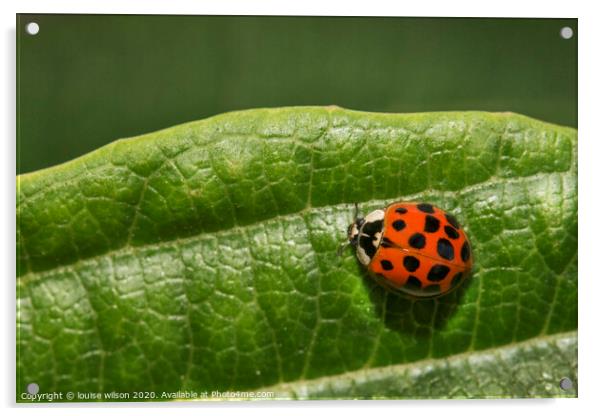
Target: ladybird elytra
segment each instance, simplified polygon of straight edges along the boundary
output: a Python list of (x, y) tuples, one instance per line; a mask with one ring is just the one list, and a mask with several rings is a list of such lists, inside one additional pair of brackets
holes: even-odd
[(357, 217), (348, 228), (348, 241), (355, 249), (358, 260), (379, 283), (410, 296), (418, 298), (430, 298), (444, 295), (459, 287), (470, 274), (473, 262), (470, 244), (467, 235), (453, 215), (429, 203), (403, 202), (395, 202), (382, 209), (375, 210), (363, 217)]

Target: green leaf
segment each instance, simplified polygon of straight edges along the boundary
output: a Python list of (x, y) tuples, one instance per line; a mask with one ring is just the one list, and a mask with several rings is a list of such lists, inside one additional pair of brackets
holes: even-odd
[[(576, 387), (577, 271), (577, 182), (576, 131), (517, 115), (474, 112), (409, 114), (374, 114), (335, 108), (299, 107), (230, 113), (114, 143), (68, 163), (18, 177), (18, 310), (17, 399), (21, 401), (27, 385), (35, 381), (43, 392), (127, 392), (152, 391), (162, 400), (161, 393), (231, 391), (271, 391), (278, 397), (389, 397), (529, 397), (576, 396), (576, 389), (560, 390), (559, 379), (568, 376)], [(399, 199), (428, 201), (454, 213), (469, 233), (475, 257), (474, 276), (459, 290), (440, 299), (413, 301), (385, 291), (368, 278), (349, 249), (340, 259), (336, 254), (358, 202), (362, 213)]]

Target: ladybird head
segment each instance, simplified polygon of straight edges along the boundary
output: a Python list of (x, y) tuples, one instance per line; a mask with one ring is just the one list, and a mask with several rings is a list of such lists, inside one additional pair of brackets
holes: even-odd
[(356, 218), (354, 222), (353, 223), (349, 225), (347, 233), (348, 235), (349, 244), (355, 247), (358, 243), (358, 240), (361, 227), (364, 223), (365, 222), (364, 218)]

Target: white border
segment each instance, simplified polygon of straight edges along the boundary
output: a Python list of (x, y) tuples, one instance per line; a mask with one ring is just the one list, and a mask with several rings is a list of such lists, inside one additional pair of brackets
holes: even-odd
[[(225, 14), (383, 16), (560, 17), (578, 17), (579, 61), (579, 343), (579, 399), (551, 400), (509, 400), (364, 402), (238, 403), (225, 403), (126, 405), (108, 404), (114, 414), (132, 414), (132, 407), (142, 407), (147, 415), (164, 415), (166, 410), (194, 414), (205, 411), (220, 414), (236, 411), (259, 415), (282, 413), (303, 414), (307, 412), (330, 413), (343, 406), (345, 413), (364, 415), (373, 410), (379, 413), (396, 413), (454, 415), (505, 415), (525, 411), (565, 416), (570, 413), (592, 413), (599, 405), (601, 334), (599, 320), (601, 315), (602, 278), (598, 259), (602, 238), (600, 184), (602, 160), (602, 128), (599, 121), (602, 92), (600, 87), (601, 59), (598, 49), (601, 36), (601, 16), (593, 2), (504, 0), (498, 2), (476, 1), (405, 1), (393, 2), (380, 0), (360, 1), (351, 0), (341, 1), (314, 0), (298, 1), (266, 0), (211, 0), (183, 1), (177, 0), (147, 1), (24, 0), (17, 2), (1, 2), (3, 31), (1, 77), (3, 95), (0, 114), (4, 133), (1, 150), (3, 179), (0, 183), (2, 218), (1, 260), (6, 272), (3, 277), (2, 356), (2, 373), (0, 384), (3, 406), (7, 408), (8, 414), (42, 412), (46, 415), (82, 414), (81, 405), (46, 406), (40, 409), (14, 405), (15, 335), (15, 290), (14, 285), (15, 265), (15, 187), (14, 183), (15, 165), (15, 13), (108, 13), (131, 14)], [(105, 410), (96, 405), (89, 405), (84, 407), (87, 415), (105, 414)]]

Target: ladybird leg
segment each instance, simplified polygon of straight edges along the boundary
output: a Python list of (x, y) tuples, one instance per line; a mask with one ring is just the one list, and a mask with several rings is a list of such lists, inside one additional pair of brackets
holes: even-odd
[(336, 252), (338, 257), (341, 257), (344, 251), (351, 243), (347, 240), (341, 243), (340, 244)]

